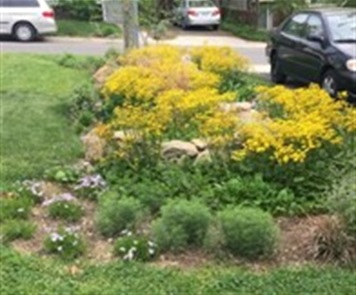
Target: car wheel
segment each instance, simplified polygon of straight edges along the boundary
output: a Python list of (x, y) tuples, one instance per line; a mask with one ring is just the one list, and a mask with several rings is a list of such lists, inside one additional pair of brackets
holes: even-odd
[(20, 23), (16, 25), (13, 32), (14, 37), (19, 41), (24, 42), (32, 41), (35, 37), (36, 36), (36, 32), (34, 28), (31, 24), (25, 23)]
[(338, 90), (338, 86), (336, 81), (335, 76), (334, 70), (328, 70), (323, 76), (321, 82), (321, 86), (331, 97), (336, 98), (337, 96)]
[(212, 30), (216, 31), (219, 30), (219, 25), (213, 25), (212, 28)]
[(184, 30), (188, 30), (189, 27), (186, 20), (184, 19), (183, 19), (181, 24), (181, 28)]
[(279, 84), (284, 84), (287, 78), (287, 77), (283, 72), (281, 68), (279, 59), (278, 58), (277, 54), (274, 54), (271, 59), (271, 78), (272, 82)]

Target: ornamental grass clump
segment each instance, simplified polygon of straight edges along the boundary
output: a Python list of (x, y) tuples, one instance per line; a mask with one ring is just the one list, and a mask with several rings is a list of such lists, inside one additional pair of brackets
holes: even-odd
[(340, 181), (335, 181), (330, 192), (328, 194), (328, 201), (329, 209), (331, 214), (336, 214), (341, 219), (344, 231), (356, 240), (356, 175), (354, 171), (352, 171), (342, 177)]
[(212, 218), (209, 208), (197, 201), (179, 200), (173, 200), (161, 208), (161, 217), (153, 223), (153, 236), (154, 236), (159, 248), (163, 251), (170, 251), (177, 252), (182, 251), (188, 248), (202, 246)]
[(70, 194), (63, 194), (54, 197), (51, 199), (43, 203), (43, 207), (44, 206), (48, 207), (48, 213), (51, 218), (56, 219), (61, 219), (66, 220), (72, 222), (76, 222), (82, 217), (84, 212), (82, 207), (76, 203), (76, 198)]
[(143, 207), (139, 201), (133, 198), (127, 197), (121, 197), (115, 193), (111, 192), (106, 194), (105, 194), (100, 198), (96, 215), (95, 222), (96, 220), (96, 225), (101, 234), (108, 237), (114, 237), (119, 235), (123, 230), (128, 229), (132, 230), (137, 227), (141, 219), (145, 214)]
[(238, 207), (233, 208), (231, 207), (219, 212), (217, 218), (222, 235), (223, 243), (222, 247), (233, 255), (242, 258), (253, 260), (264, 258), (270, 258), (275, 252), (279, 236), (279, 230), (271, 215), (259, 209)]

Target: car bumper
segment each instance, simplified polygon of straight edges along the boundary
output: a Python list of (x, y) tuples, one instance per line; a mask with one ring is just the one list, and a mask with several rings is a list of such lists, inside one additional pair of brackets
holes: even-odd
[(187, 22), (189, 26), (203, 26), (216, 25), (220, 25), (220, 18), (214, 19), (193, 19), (189, 18)]
[(36, 29), (39, 35), (49, 34), (56, 33), (58, 29), (55, 21), (51, 20), (46, 21), (46, 20), (44, 21), (40, 21), (42, 22), (35, 23)]

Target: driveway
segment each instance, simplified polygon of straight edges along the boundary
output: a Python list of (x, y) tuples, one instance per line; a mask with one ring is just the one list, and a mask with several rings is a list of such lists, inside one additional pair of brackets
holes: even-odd
[[(114, 48), (119, 51), (123, 51), (123, 41), (119, 39), (81, 38), (53, 37), (48, 37), (41, 41), (26, 43), (15, 42), (10, 39), (0, 39), (0, 47), (1, 53), (6, 52), (38, 53), (49, 54), (61, 54), (65, 53), (85, 55), (104, 55), (110, 49)], [(266, 73), (270, 70), (264, 51), (265, 43), (259, 42), (253, 42), (242, 40), (224, 32), (214, 32), (201, 29), (197, 30), (182, 31), (174, 28), (172, 39), (160, 41), (162, 43), (186, 47), (206, 45), (229, 46), (248, 58), (251, 62), (253, 72)], [(153, 44), (157, 42), (149, 38), (148, 43)]]

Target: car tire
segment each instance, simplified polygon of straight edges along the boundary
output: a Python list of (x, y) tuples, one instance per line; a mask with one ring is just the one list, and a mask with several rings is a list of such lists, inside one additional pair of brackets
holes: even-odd
[(36, 35), (36, 31), (34, 27), (31, 24), (27, 23), (19, 23), (14, 27), (13, 32), (14, 37), (19, 41), (24, 42), (28, 42), (34, 40), (34, 39)]
[(338, 87), (336, 79), (334, 70), (328, 70), (322, 77), (321, 82), (321, 86), (331, 97), (336, 98), (338, 93)]
[(213, 25), (212, 28), (213, 31), (215, 31), (219, 30), (219, 25)]
[(271, 71), (270, 73), (272, 82), (276, 83), (277, 84), (281, 84), (285, 83), (287, 79), (287, 75), (285, 74), (284, 73), (281, 68), (279, 58), (278, 60), (278, 56), (276, 53), (272, 55), (271, 60)]
[(181, 28), (184, 30), (188, 30), (189, 28), (189, 26), (186, 20), (184, 19), (183, 19), (181, 24)]

